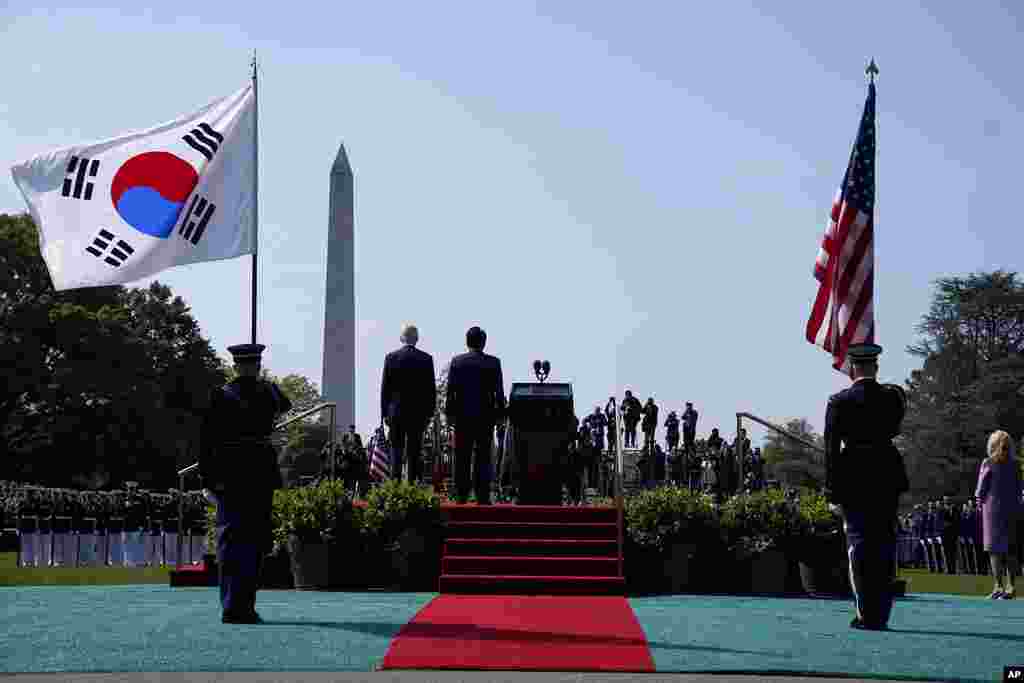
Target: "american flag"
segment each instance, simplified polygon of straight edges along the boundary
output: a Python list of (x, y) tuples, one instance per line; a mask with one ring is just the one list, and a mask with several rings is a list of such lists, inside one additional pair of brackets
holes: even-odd
[(388, 445), (383, 435), (383, 430), (380, 430), (374, 439), (371, 440), (370, 450), (370, 474), (373, 479), (377, 481), (384, 481), (390, 478), (390, 458)]
[(849, 373), (847, 350), (851, 344), (874, 343), (875, 330), (873, 308), (873, 270), (874, 266), (873, 219), (875, 196), (875, 84), (871, 82), (857, 136), (846, 172), (831, 209), (830, 219), (815, 264), (814, 275), (820, 285), (806, 330), (806, 339), (833, 355), (834, 369)]

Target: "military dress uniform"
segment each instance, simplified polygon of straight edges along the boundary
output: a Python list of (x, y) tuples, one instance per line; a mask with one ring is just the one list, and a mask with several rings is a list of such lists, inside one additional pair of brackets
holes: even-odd
[[(883, 629), (887, 627), (893, 603), (892, 585), (894, 578), (898, 496), (910, 489), (901, 454), (891, 441), (900, 431), (906, 405), (905, 395), (899, 386), (879, 384), (874, 378), (860, 378), (850, 387), (830, 397), (825, 422), (826, 497), (841, 509), (848, 546), (850, 576), (858, 616), (850, 623), (854, 628)], [(874, 360), (881, 352), (881, 347), (873, 344), (851, 346), (848, 351), (851, 360)]]
[[(202, 443), (199, 464), (204, 486), (217, 495), (217, 558), (220, 571), (220, 595), (223, 622), (228, 623), (261, 623), (255, 607), (262, 558), (269, 548), (273, 491), (282, 486), (276, 451), (270, 441), (276, 417), (292, 408), (291, 403), (276, 385), (261, 378), (243, 376), (212, 392), (209, 406), (203, 422)], [(228, 347), (237, 364), (258, 363), (264, 345), (245, 344)]]

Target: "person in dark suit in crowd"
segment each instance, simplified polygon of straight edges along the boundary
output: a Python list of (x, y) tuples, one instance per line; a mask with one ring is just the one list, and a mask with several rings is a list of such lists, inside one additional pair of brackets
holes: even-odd
[(395, 479), (402, 479), (403, 464), (408, 463), (408, 481), (414, 483), (419, 482), (421, 474), (421, 451), (425, 429), (436, 408), (436, 387), (433, 358), (430, 354), (416, 348), (419, 338), (418, 329), (413, 325), (405, 325), (401, 332), (400, 339), (403, 347), (387, 355), (384, 364), (381, 393), (381, 412), (389, 428), (389, 437), (392, 447), (392, 474)]
[(233, 356), (238, 376), (234, 381), (212, 392), (202, 425), (199, 468), (204, 488), (211, 491), (216, 500), (217, 556), (220, 573), (220, 596), (223, 623), (242, 624), (263, 623), (255, 608), (262, 559), (270, 545), (273, 492), (282, 485), (276, 452), (270, 441), (276, 418), (291, 409), (292, 403), (275, 384), (260, 377), (260, 362), (264, 344), (241, 344), (228, 349)]
[(587, 488), (597, 488), (599, 467), (605, 451), (605, 430), (608, 425), (608, 420), (599, 406), (595, 406), (594, 412), (588, 418), (592, 436), (592, 447), (591, 457), (585, 462), (586, 484)]
[(645, 449), (649, 447), (653, 448), (655, 441), (655, 435), (658, 422), (658, 407), (654, 402), (653, 397), (649, 397), (646, 403), (643, 407), (643, 419), (642, 426), (645, 438), (644, 447)]
[(711, 433), (707, 440), (706, 444), (709, 450), (716, 451), (722, 448), (724, 442), (717, 427), (712, 429)]
[(673, 454), (677, 450), (680, 436), (679, 432), (680, 424), (679, 419), (675, 411), (671, 411), (668, 416), (665, 423), (666, 431), (666, 446), (669, 454)]
[(583, 499), (583, 479), (588, 462), (592, 457), (592, 433), (587, 417), (581, 422), (577, 417), (573, 416), (573, 421), (571, 425), (573, 432), (566, 478), (566, 487), (570, 501), (577, 504), (581, 503)]
[(692, 402), (686, 402), (686, 408), (681, 416), (683, 436), (683, 445), (687, 453), (693, 453), (695, 449), (696, 429), (698, 417), (698, 413), (693, 407)]
[(467, 331), (466, 342), (469, 351), (454, 358), (449, 367), (445, 410), (449, 423), (454, 425), (456, 444), (455, 484), (458, 503), (466, 503), (470, 490), (470, 477), (471, 463), (475, 472), (473, 487), (478, 504), (490, 504), (490, 491), (489, 474), (492, 442), (496, 422), (504, 416), (506, 405), (501, 364), (498, 358), (484, 353), (486, 334), (481, 328), (474, 326)]
[(608, 432), (608, 446), (610, 451), (614, 453), (617, 445), (618, 427), (616, 423), (616, 410), (614, 409), (615, 401), (614, 397), (609, 397), (608, 401), (604, 409)]
[(636, 448), (636, 430), (641, 418), (643, 407), (639, 400), (627, 388), (621, 407), (625, 429), (624, 434), (624, 448)]
[(943, 551), (947, 560), (947, 573), (956, 575), (959, 557), (958, 548), (958, 535), (961, 527), (960, 510), (953, 504), (948, 496), (944, 496), (941, 509), (945, 522), (944, 530), (941, 540)]
[(895, 385), (884, 385), (877, 382), (879, 346), (871, 343), (849, 346), (848, 354), (852, 369), (852, 386), (830, 397), (826, 411), (825, 436), (826, 495), (830, 502), (839, 506), (844, 522), (856, 609), (856, 615), (850, 625), (855, 629), (886, 630), (892, 609), (898, 498), (910, 488), (902, 456), (891, 440), (899, 434), (906, 408), (906, 398), (902, 389)]

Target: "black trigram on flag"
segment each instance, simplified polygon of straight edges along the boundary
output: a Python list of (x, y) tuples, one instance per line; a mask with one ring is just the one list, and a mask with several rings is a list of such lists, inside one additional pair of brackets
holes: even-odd
[(87, 247), (86, 251), (98, 258), (102, 258), (105, 263), (115, 267), (122, 265), (135, 250), (123, 240), (117, 239), (115, 244), (116, 236), (105, 229), (101, 229), (91, 245)]
[(223, 136), (205, 123), (201, 123), (195, 128), (181, 139), (208, 159), (211, 160), (218, 150), (220, 145), (223, 141)]
[(63, 180), (62, 196), (76, 199), (91, 200), (94, 186), (92, 181), (86, 178), (96, 178), (99, 167), (99, 160), (93, 160), (72, 156), (67, 166), (66, 173), (67, 177)]
[(185, 239), (196, 245), (202, 237), (205, 230), (216, 209), (215, 204), (195, 195), (182, 221), (178, 232)]

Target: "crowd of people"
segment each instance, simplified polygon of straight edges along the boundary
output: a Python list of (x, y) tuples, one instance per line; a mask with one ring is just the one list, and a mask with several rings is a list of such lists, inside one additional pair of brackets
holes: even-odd
[[(617, 412), (614, 397), (610, 397), (604, 408), (598, 406), (581, 420), (576, 419), (577, 427), (570, 445), (572, 467), (570, 497), (578, 501), (582, 487), (599, 489), (602, 495), (611, 495), (615, 452), (620, 429), (624, 449), (640, 451), (633, 467), (637, 471), (622, 473), (626, 479), (638, 481), (642, 488), (667, 483), (712, 493), (721, 498), (743, 490), (756, 490), (764, 487), (766, 481), (761, 448), (752, 449), (744, 430), (730, 445), (723, 438), (716, 426), (705, 439), (696, 439), (698, 413), (691, 402), (687, 402), (681, 414), (671, 410), (665, 421), (664, 447), (657, 440), (659, 409), (652, 396), (643, 404), (627, 389)], [(639, 425), (644, 437), (642, 446), (637, 447), (637, 429)]]
[[(100, 529), (115, 527), (128, 531), (148, 528), (155, 522), (162, 524), (174, 520), (175, 525), (179, 516), (179, 497), (177, 491), (157, 492), (129, 486), (122, 490), (104, 491), (86, 491), (57, 488), (47, 488), (3, 480), (0, 484), (0, 528), (16, 528), (20, 520), (46, 520), (57, 519), (77, 530), (85, 526)], [(183, 496), (184, 519), (187, 526), (205, 524), (206, 503), (200, 491), (186, 491)]]

